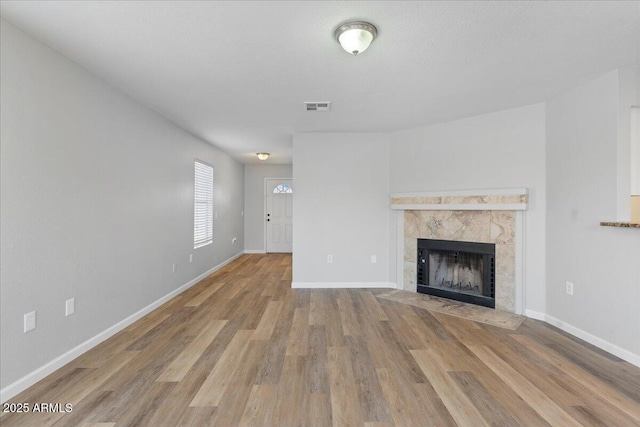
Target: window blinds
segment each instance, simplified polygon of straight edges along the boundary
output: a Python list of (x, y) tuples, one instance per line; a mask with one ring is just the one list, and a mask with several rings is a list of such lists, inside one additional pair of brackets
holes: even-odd
[(195, 160), (194, 191), (194, 249), (210, 244), (213, 240), (213, 167)]

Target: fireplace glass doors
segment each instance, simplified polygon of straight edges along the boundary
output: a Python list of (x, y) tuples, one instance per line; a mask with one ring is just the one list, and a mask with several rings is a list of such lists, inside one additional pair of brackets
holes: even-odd
[(494, 308), (495, 304), (495, 244), (424, 239), (418, 239), (417, 272), (417, 288), (418, 292)]

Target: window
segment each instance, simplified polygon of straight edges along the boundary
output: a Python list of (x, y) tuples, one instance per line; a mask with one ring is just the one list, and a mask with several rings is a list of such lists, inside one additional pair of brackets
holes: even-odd
[(213, 243), (213, 167), (195, 160), (194, 187), (194, 249)]
[(291, 186), (288, 184), (279, 184), (278, 186), (274, 188), (273, 193), (291, 193), (293, 192)]

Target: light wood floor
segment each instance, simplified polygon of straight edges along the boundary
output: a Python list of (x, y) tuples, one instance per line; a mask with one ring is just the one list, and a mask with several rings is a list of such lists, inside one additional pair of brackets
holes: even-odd
[(562, 426), (583, 425), (640, 426), (640, 369), (537, 321), (529, 320), (513, 332), (375, 297), (384, 290), (291, 290), (291, 257), (287, 255), (245, 255), (11, 400), (17, 402), (73, 403), (72, 413), (2, 414), (1, 426), (79, 426), (91, 424), (125, 426), (225, 426), (247, 425), (270, 426), (456, 426)]

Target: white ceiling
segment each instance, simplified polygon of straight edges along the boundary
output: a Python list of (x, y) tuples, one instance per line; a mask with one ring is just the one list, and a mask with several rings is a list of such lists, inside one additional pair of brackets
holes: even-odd
[[(617, 67), (640, 66), (640, 2), (532, 2), (282, 1), (229, 2), (193, 1), (1, 1), (2, 17), (206, 141), (214, 144), (244, 163), (256, 163), (255, 151), (272, 152), (269, 163), (291, 163), (292, 137), (293, 132), (371, 132), (400, 130), (543, 101)], [(352, 19), (366, 20), (377, 26), (380, 35), (366, 52), (356, 57), (346, 54), (332, 37), (337, 25)], [(303, 101), (332, 101), (331, 113), (305, 112)]]

